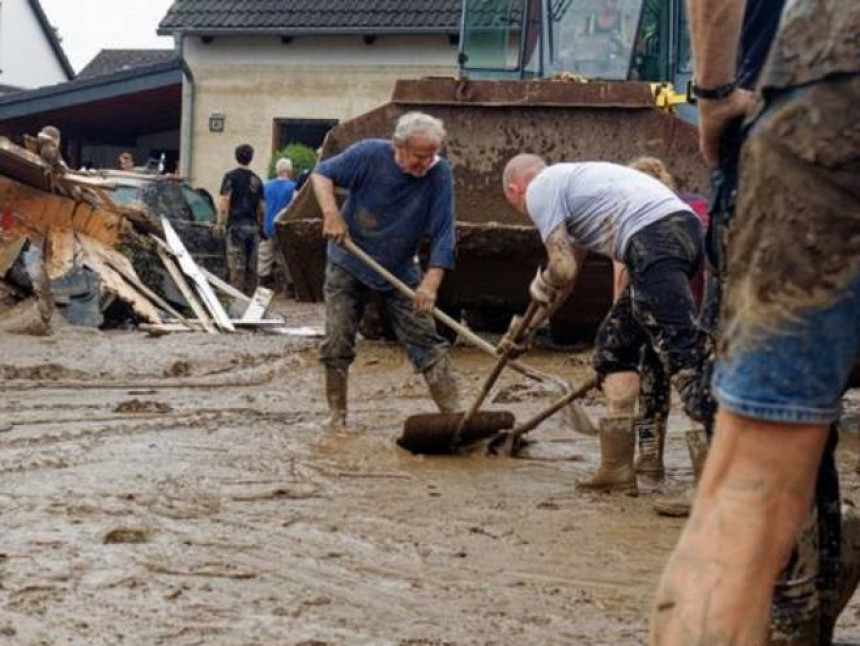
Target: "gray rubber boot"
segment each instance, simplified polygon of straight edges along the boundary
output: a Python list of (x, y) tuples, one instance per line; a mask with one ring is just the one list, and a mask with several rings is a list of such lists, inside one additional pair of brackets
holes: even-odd
[(635, 462), (635, 472), (656, 481), (662, 480), (665, 474), (664, 461), (663, 462), (666, 430), (666, 420), (662, 418), (640, 419), (634, 419), (633, 425), (636, 436), (638, 440), (639, 452)]
[(633, 464), (636, 440), (631, 416), (609, 417), (600, 420), (599, 433), (601, 460), (598, 470), (592, 477), (577, 483), (577, 489), (581, 491), (623, 492), (633, 496), (638, 494), (636, 475)]
[(685, 433), (685, 437), (692, 465), (694, 478), (694, 484), (678, 495), (658, 498), (653, 502), (652, 507), (657, 514), (672, 517), (689, 517), (695, 496), (695, 485), (700, 479), (707, 456), (708, 446), (704, 430), (690, 430)]
[(450, 359), (446, 356), (423, 373), (432, 398), (442, 413), (452, 413), (461, 411), (458, 385), (451, 366)]
[(344, 368), (338, 368), (327, 366), (325, 368), (325, 391), (330, 413), (327, 424), (332, 429), (341, 429), (346, 427), (348, 387), (348, 370)]

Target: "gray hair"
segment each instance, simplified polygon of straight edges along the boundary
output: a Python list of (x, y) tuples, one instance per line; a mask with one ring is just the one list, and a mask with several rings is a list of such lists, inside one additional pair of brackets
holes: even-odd
[(406, 145), (410, 138), (418, 136), (438, 145), (442, 144), (446, 136), (446, 132), (442, 121), (428, 114), (417, 112), (408, 112), (398, 119), (393, 136), (394, 143), (398, 146)]
[(277, 174), (279, 174), (286, 171), (292, 173), (293, 169), (293, 165), (292, 161), (288, 158), (282, 158), (277, 161), (275, 169)]

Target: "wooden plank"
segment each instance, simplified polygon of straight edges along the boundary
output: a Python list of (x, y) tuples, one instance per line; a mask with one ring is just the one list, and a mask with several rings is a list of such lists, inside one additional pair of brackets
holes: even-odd
[(75, 258), (75, 232), (70, 228), (51, 228), (47, 233), (45, 241), (46, 246), (47, 270), (48, 278), (52, 280), (60, 278), (72, 270)]
[(117, 271), (108, 265), (102, 255), (93, 249), (99, 243), (93, 242), (89, 251), (82, 242), (81, 246), (81, 263), (96, 272), (99, 276), (105, 290), (130, 304), (135, 313), (144, 320), (151, 323), (161, 323), (162, 320), (158, 312), (150, 301), (135, 289), (131, 287)]
[(24, 229), (44, 236), (49, 229), (64, 228), (88, 235), (112, 247), (118, 243), (122, 217), (103, 209), (97, 209), (88, 204), (77, 202), (73, 199), (34, 188), (0, 175), (0, 211), (10, 211), (20, 215), (20, 226)]
[(166, 217), (162, 217), (162, 224), (165, 235), (165, 241), (178, 262), (183, 272), (191, 279), (198, 294), (214, 320), (216, 325), (223, 330), (233, 332), (235, 328), (214, 293), (208, 281), (195, 262)]
[[(202, 266), (198, 266), (201, 271), (211, 285), (225, 294), (235, 299), (250, 305), (252, 299), (245, 294), (234, 287)], [(170, 249), (164, 241), (154, 234), (150, 234), (150, 238), (159, 246), (166, 251), (170, 253)]]
[(250, 304), (251, 300), (248, 296), (217, 276), (202, 267), (201, 270), (209, 282), (215, 287), (227, 295), (232, 297), (242, 302)]
[(118, 273), (127, 282), (157, 306), (179, 320), (185, 322), (188, 320), (160, 296), (148, 288), (140, 279), (136, 273), (129, 259), (116, 250), (100, 245), (93, 239), (81, 234), (77, 234), (77, 238), (85, 252), (92, 256), (100, 257), (104, 262)]
[(246, 322), (252, 322), (261, 320), (269, 306), (274, 295), (273, 290), (262, 287), (257, 287), (252, 297), (251, 302), (241, 317), (241, 321)]
[(188, 303), (195, 315), (201, 322), (204, 328), (208, 333), (213, 334), (217, 333), (206, 310), (201, 306), (192, 290), (186, 281), (184, 276), (172, 258), (160, 247), (156, 247), (156, 251), (173, 279), (178, 288)]

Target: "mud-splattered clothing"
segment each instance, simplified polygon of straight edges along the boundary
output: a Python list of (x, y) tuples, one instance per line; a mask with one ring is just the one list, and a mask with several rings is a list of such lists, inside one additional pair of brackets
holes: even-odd
[(258, 255), (260, 240), (260, 233), (257, 224), (250, 224), (246, 225), (235, 225), (228, 228), (226, 243), (227, 266), (228, 282), (233, 286), (247, 295), (251, 295), (256, 287), (256, 275), (258, 264)]
[[(348, 197), (341, 211), (352, 239), (373, 258), (408, 284), (417, 284), (421, 273), (416, 257), (420, 241), (425, 235), (430, 237), (429, 268), (453, 269), (455, 240), (453, 182), (449, 163), (442, 158), (422, 177), (418, 178), (403, 172), (396, 162), (391, 141), (367, 140), (355, 144), (339, 155), (320, 163), (314, 172), (331, 179), (335, 185), (348, 191)], [(379, 291), (389, 291), (393, 288), (380, 276), (338, 245), (329, 242), (327, 253), (328, 261), (344, 268), (369, 288)]]
[[(355, 358), (355, 345), (356, 335), (365, 303), (373, 290), (339, 265), (329, 262), (326, 267), (324, 288), (326, 315), (325, 337), (320, 349), (321, 360), (327, 367), (346, 369)], [(394, 290), (383, 293), (384, 308), (399, 342), (405, 346), (410, 360), (417, 372), (425, 372), (447, 355), (449, 345), (436, 331), (432, 316), (415, 312), (412, 300)]]
[[(701, 335), (695, 323), (696, 306), (690, 287), (690, 280), (697, 272), (702, 262), (702, 231), (696, 216), (685, 211), (664, 218), (632, 236), (625, 261), (630, 277), (630, 284), (615, 303), (598, 331), (593, 363), (595, 369), (600, 375), (639, 370), (643, 344), (651, 344), (666, 372), (670, 377), (696, 370), (701, 362)], [(690, 407), (689, 394), (681, 392), (686, 407)]]
[(527, 210), (545, 242), (558, 226), (564, 225), (571, 243), (608, 256), (619, 262), (624, 262), (632, 237), (644, 228), (673, 213), (692, 211), (677, 195), (657, 179), (625, 166), (605, 162), (558, 163), (547, 168), (530, 182), (526, 195)]
[(860, 102), (860, 75), (815, 84), (784, 93), (769, 103), (744, 146), (736, 222), (729, 239), (728, 274), (723, 315), (720, 361), (714, 381), (720, 403), (736, 413), (777, 422), (826, 424), (837, 419), (840, 399), (860, 346), (860, 131), (857, 127), (856, 107)]
[(823, 80), (834, 75), (851, 75), (860, 73), (860, 3), (855, 0), (787, 0), (778, 34), (772, 46), (769, 58), (759, 86), (766, 91), (796, 87)]

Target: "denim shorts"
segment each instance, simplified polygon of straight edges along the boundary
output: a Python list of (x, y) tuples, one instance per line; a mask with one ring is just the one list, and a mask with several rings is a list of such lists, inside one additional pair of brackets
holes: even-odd
[(840, 294), (831, 306), (802, 313), (799, 319), (787, 324), (781, 329), (747, 346), (737, 344), (729, 356), (721, 356), (716, 367), (713, 384), (720, 406), (738, 415), (771, 422), (827, 425), (839, 417), (840, 401), (860, 349), (860, 274), (852, 284)]

